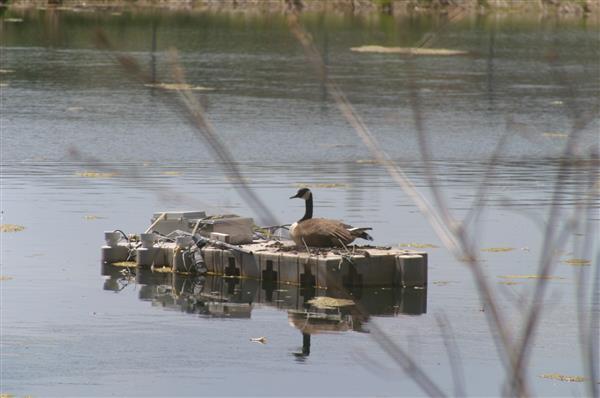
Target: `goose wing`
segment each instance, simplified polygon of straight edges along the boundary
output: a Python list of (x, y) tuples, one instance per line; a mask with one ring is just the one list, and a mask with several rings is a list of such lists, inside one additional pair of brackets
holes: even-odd
[(316, 219), (308, 219), (298, 224), (298, 231), (308, 246), (314, 246), (325, 247), (330, 246), (341, 246), (340, 242), (347, 244), (354, 240), (354, 236), (346, 229), (345, 224), (336, 220), (318, 218)]

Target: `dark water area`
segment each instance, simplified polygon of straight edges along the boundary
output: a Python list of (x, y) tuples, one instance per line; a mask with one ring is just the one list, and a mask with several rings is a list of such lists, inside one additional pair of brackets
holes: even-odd
[[(472, 276), (463, 263), (449, 253), (415, 205), (376, 163), (321, 86), (281, 15), (148, 12), (7, 11), (0, 26), (1, 54), (2, 223), (23, 225), (25, 231), (1, 234), (1, 392), (37, 396), (174, 396), (195, 395), (406, 396), (424, 394), (368, 332), (374, 323), (409, 354), (445, 392), (453, 392), (451, 367), (436, 316), (444, 314), (452, 328), (470, 395), (500, 395), (504, 374)], [(410, 81), (418, 87), (419, 103), (431, 145), (436, 181), (458, 221), (472, 213), (482, 184), (486, 185), (485, 208), (469, 231), (480, 248), (510, 248), (506, 252), (480, 251), (483, 266), (511, 331), (518, 332), (523, 320), (523, 303), (530, 299), (536, 280), (510, 277), (537, 274), (545, 226), (557, 176), (562, 176), (562, 193), (556, 197), (562, 225), (581, 209), (560, 250), (527, 372), (537, 396), (586, 395), (585, 385), (540, 378), (541, 374), (583, 375), (577, 316), (576, 296), (579, 272), (590, 282), (594, 266), (570, 266), (565, 260), (581, 257), (591, 259), (598, 235), (598, 163), (588, 159), (573, 162), (563, 176), (561, 156), (572, 127), (571, 111), (587, 114), (598, 108), (600, 41), (598, 24), (520, 16), (468, 18), (450, 22), (432, 46), (470, 51), (469, 56), (409, 58), (395, 54), (355, 53), (349, 48), (363, 45), (410, 46), (445, 23), (442, 19), (426, 16), (401, 19), (333, 14), (304, 14), (301, 20), (325, 58), (328, 75), (339, 84), (377, 139), (428, 200), (433, 200), (418, 146), (408, 93)], [(315, 195), (315, 215), (372, 227), (376, 245), (429, 244), (429, 283), (426, 290), (364, 289), (359, 295), (370, 316), (366, 319), (347, 309), (330, 314), (328, 321), (311, 329), (309, 356), (300, 326), (309, 294), (294, 286), (264, 286), (248, 279), (237, 283), (221, 278), (186, 278), (109, 269), (99, 264), (103, 230), (144, 231), (153, 212), (169, 210), (206, 210), (208, 214), (233, 213), (258, 217), (234, 188), (236, 184), (182, 118), (176, 102), (129, 78), (92, 40), (100, 26), (120, 51), (134, 56), (158, 81), (169, 82), (168, 49), (176, 47), (190, 85), (212, 89), (195, 91), (246, 180), (282, 224), (302, 217), (302, 203), (286, 199), (301, 186), (310, 185)], [(575, 155), (587, 159), (598, 147), (598, 118), (581, 129)], [(504, 135), (509, 135), (499, 161), (491, 167), (489, 160)], [(266, 345), (250, 341), (265, 336)]]

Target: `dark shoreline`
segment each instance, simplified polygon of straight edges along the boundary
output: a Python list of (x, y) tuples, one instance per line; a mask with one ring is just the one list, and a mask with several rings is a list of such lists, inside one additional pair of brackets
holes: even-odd
[(576, 17), (598, 16), (600, 12), (600, 1), (596, 0), (116, 0), (9, 0), (6, 5), (12, 8), (45, 8), (102, 9), (122, 9), (151, 8), (181, 10), (187, 10), (269, 12), (284, 12), (293, 6), (302, 11), (331, 11), (349, 13), (382, 13), (394, 15), (404, 15), (416, 13), (448, 13), (463, 12), (468, 14), (493, 12), (502, 13), (524, 13)]

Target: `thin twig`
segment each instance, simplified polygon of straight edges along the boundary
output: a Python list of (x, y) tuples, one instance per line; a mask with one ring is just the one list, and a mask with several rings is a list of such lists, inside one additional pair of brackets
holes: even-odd
[(464, 370), (459, 349), (458, 349), (450, 323), (448, 319), (444, 314), (441, 313), (436, 315), (436, 321), (444, 339), (444, 343), (450, 364), (450, 368), (454, 385), (454, 395), (457, 397), (462, 397), (466, 396)]

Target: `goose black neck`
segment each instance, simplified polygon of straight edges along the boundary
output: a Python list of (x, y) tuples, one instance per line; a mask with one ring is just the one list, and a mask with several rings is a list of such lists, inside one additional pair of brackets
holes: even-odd
[(305, 202), (305, 213), (303, 217), (300, 221), (305, 221), (303, 220), (311, 219), (313, 214), (313, 204), (312, 193)]

